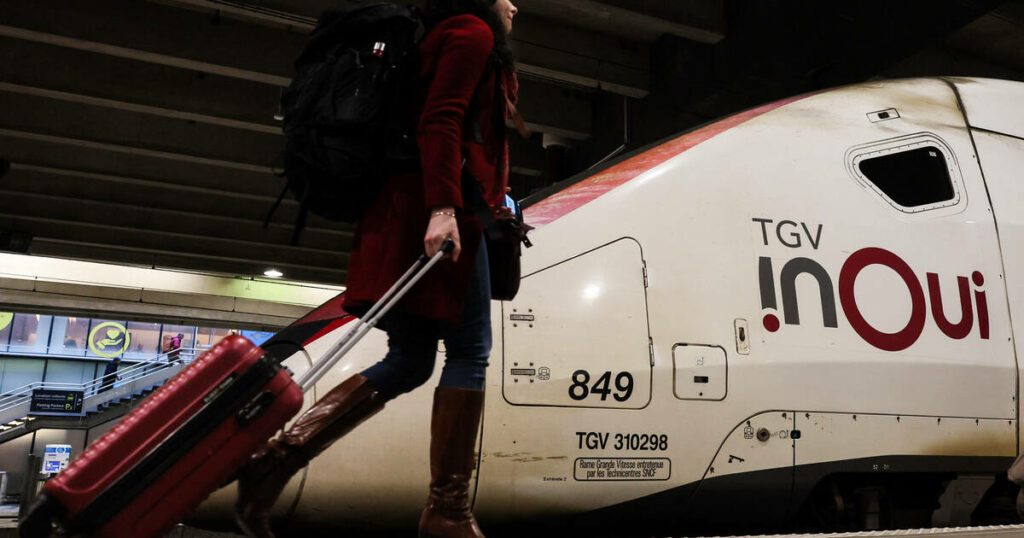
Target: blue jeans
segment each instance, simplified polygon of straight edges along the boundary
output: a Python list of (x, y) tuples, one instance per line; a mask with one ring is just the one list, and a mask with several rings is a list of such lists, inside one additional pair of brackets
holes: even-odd
[(426, 382), (433, 373), (438, 340), (444, 340), (446, 355), (439, 386), (482, 390), (492, 343), (490, 315), (490, 281), (485, 239), (481, 237), (479, 250), (470, 279), (461, 320), (457, 323), (446, 323), (411, 315), (397, 309), (387, 314), (378, 324), (388, 335), (388, 352), (382, 360), (361, 373), (388, 399), (415, 389)]

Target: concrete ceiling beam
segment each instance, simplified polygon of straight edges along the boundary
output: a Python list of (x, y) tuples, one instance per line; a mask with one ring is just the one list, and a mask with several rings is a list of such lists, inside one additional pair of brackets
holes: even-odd
[[(512, 0), (523, 16), (533, 15), (552, 19), (566, 25), (623, 37), (630, 37), (640, 41), (652, 42), (663, 33), (706, 43), (716, 43), (724, 37), (724, 25), (722, 21), (722, 0), (690, 0), (683, 2), (676, 0)], [(232, 9), (239, 16), (255, 17), (254, 8), (263, 8), (315, 19), (324, 10), (342, 5), (359, 3), (352, 0), (247, 0), (229, 4), (249, 6), (249, 9)], [(225, 5), (229, 3), (218, 0), (176, 0), (192, 4)], [(413, 0), (414, 4), (423, 6), (423, 0)], [(681, 7), (674, 4), (688, 4)]]
[(274, 166), (280, 167), (284, 139), (282, 135), (262, 133), (239, 129), (98, 106), (86, 105), (19, 93), (0, 92), (0, 97), (6, 105), (0, 109), (0, 128), (47, 134), (108, 144), (127, 146), (144, 150), (171, 153), (226, 163), (231, 167), (273, 171)]
[(593, 110), (592, 97), (588, 92), (524, 78), (520, 83), (520, 95), (523, 95), (518, 107), (528, 125), (535, 131), (557, 134), (576, 140), (585, 140), (591, 136)]
[[(13, 162), (9, 176), (5, 176), (2, 186), (8, 190), (38, 194), (57, 193), (76, 198), (162, 209), (175, 209), (203, 215), (214, 215), (262, 223), (276, 198), (204, 188), (184, 186), (170, 183), (43, 166)], [(276, 210), (270, 223), (271, 228), (293, 229), (298, 213), (298, 203), (287, 196)], [(338, 237), (352, 237), (351, 226), (343, 227), (306, 226), (303, 234), (323, 235), (323, 241), (336, 241)]]
[(106, 298), (86, 297), (56, 293), (12, 290), (4, 290), (1, 306), (8, 311), (27, 310), (33, 312), (62, 315), (90, 316), (109, 319), (127, 319), (131, 321), (149, 321), (161, 323), (176, 323), (187, 325), (206, 323), (259, 330), (273, 330), (287, 326), (300, 316), (283, 316), (244, 312), (230, 312), (219, 310), (121, 300)]
[[(92, 0), (85, 2), (70, 0), (32, 0), (32, 2), (8, 2), (5, 6), (4, 32), (11, 36), (80, 48), (102, 48), (105, 54), (134, 57), (155, 63), (178, 62), (177, 66), (204, 71), (208, 69), (224, 70), (228, 75), (276, 85), (287, 85), (293, 71), (292, 64), (306, 40), (305, 35), (154, 3), (134, 0)], [(11, 34), (22, 31), (21, 36)]]
[(8, 203), (0, 199), (0, 229), (23, 231), (34, 235), (33, 244), (39, 238), (95, 245), (92, 259), (102, 259), (107, 249), (128, 249), (143, 252), (155, 251), (164, 252), (187, 258), (210, 258), (247, 259), (264, 264), (279, 264), (310, 269), (341, 268), (347, 265), (348, 253), (323, 251), (295, 247), (273, 246), (258, 242), (227, 239), (220, 235), (203, 237), (174, 232), (168, 232), (125, 226), (116, 226), (49, 216), (45, 207), (19, 208), (10, 208)]
[[(284, 179), (268, 171), (256, 173), (249, 171), (227, 168), (177, 155), (141, 151), (134, 148), (0, 129), (0, 157), (14, 162), (13, 166), (28, 165), (61, 170), (72, 176), (108, 178), (124, 178), (132, 182), (145, 182), (152, 186), (175, 186), (190, 196), (220, 196), (225, 205), (233, 209), (265, 215), (270, 209), (284, 185)], [(273, 217), (273, 222), (291, 225), (296, 221), (298, 205), (287, 195)], [(328, 221), (311, 214), (307, 223), (309, 227), (351, 232), (352, 225)]]
[(81, 172), (135, 178), (158, 183), (178, 185), (188, 188), (215, 191), (231, 196), (240, 195), (240, 199), (252, 203), (250, 196), (257, 196), (272, 203), (284, 186), (284, 180), (276, 176), (273, 169), (265, 167), (240, 167), (230, 163), (165, 152), (149, 151), (122, 145), (100, 143), (87, 140), (6, 129), (0, 129), (0, 157), (19, 163), (73, 170)]
[[(629, 44), (621, 47), (618, 39), (607, 35), (597, 36), (565, 24), (556, 24), (537, 17), (524, 16), (516, 28), (511, 44), (516, 51), (518, 69), (525, 75), (593, 89), (601, 89), (634, 97), (643, 97), (649, 91), (645, 65), (647, 61), (646, 46), (641, 44)], [(325, 9), (339, 6), (338, 2), (277, 3), (273, 2), (233, 2), (229, 5), (215, 0), (153, 0), (161, 3), (201, 12), (208, 18), (220, 10), (248, 21), (246, 14), (259, 14), (249, 22), (268, 24), (279, 28), (283, 26), (304, 32), (310, 32), (315, 27), (315, 18)], [(657, 35), (645, 40), (651, 42)]]
[(1024, 70), (1024, 33), (1020, 32), (1024, 25), (1024, 1), (1006, 2), (1006, 3), (951, 34), (946, 40), (946, 44), (956, 50), (965, 52), (977, 57), (986, 58), (989, 62), (1018, 71)]
[(289, 77), (268, 74), (260, 72), (234, 68), (212, 63), (187, 59), (175, 56), (141, 51), (134, 49), (106, 44), (100, 42), (62, 36), (4, 25), (0, 25), (0, 36), (24, 40), (102, 54), (217, 75), (282, 87), (287, 86), (290, 81)]
[[(173, 120), (272, 135), (280, 133), (280, 123), (272, 119), (280, 92), (264, 85), (218, 76), (201, 76), (165, 66), (157, 66), (90, 53), (8, 39), (0, 38), (0, 60), (10, 60), (11, 70), (5, 70), (0, 90), (19, 95), (50, 99), (58, 101), (83, 105), (89, 110), (105, 109), (159, 117), (163, 120)], [(580, 128), (580, 118), (573, 116), (562, 119), (560, 113), (535, 122), (533, 126), (536, 130), (555, 133), (575, 139), (586, 139), (591, 133)], [(39, 61), (74, 67), (71, 72), (36, 69)], [(535, 94), (523, 91), (523, 100), (530, 109), (529, 103), (550, 99), (551, 93)], [(565, 107), (555, 106), (546, 108), (556, 111), (580, 109), (569, 102)], [(148, 73), (135, 75), (135, 68), (149, 66)], [(129, 83), (122, 77), (133, 78), (138, 85)], [(216, 140), (223, 142), (229, 138), (217, 136)], [(265, 156), (274, 152), (259, 151)]]
[(166, 118), (182, 120), (193, 123), (200, 123), (256, 132), (266, 134), (278, 135), (282, 132), (280, 125), (268, 125), (239, 121), (230, 119), (163, 108), (89, 96), (75, 93), (57, 91), (28, 86), (0, 82), (0, 92), (11, 93), (91, 106), (144, 114)]
[(690, 40), (711, 44), (716, 43), (725, 37), (723, 31), (718, 28), (706, 28), (693, 23), (653, 16), (635, 9), (628, 9), (597, 0), (516, 0), (515, 4), (520, 8), (521, 12), (552, 19), (581, 28), (612, 35), (624, 37), (638, 41), (652, 42), (662, 35), (667, 34)]
[(583, 30), (531, 15), (521, 15), (517, 21), (512, 43), (519, 71), (524, 77), (534, 77), (555, 80), (567, 84), (602, 90), (642, 98), (648, 93), (650, 65), (649, 45), (606, 34), (600, 34)]
[(284, 272), (284, 278), (294, 280), (342, 285), (345, 280), (346, 271), (336, 267), (312, 267), (305, 265), (251, 259), (247, 257), (230, 258), (227, 254), (219, 256), (205, 256), (189, 253), (181, 253), (159, 249), (143, 249), (114, 245), (51, 239), (44, 237), (34, 238), (29, 254), (83, 260), (91, 260), (158, 268), (181, 270), (192, 270), (207, 273), (212, 272), (242, 276), (257, 276), (272, 267)]
[[(279, 106), (280, 87), (185, 69), (8, 37), (0, 37), (0, 65), (4, 66), (0, 78), (5, 83), (127, 103), (132, 106), (144, 106), (200, 116), (209, 116), (224, 120), (260, 125), (266, 128), (280, 128), (280, 123), (272, 119)], [(43, 64), (52, 68), (40, 69)]]
[[(11, 214), (19, 214), (26, 208), (45, 208), (45, 215), (80, 220), (96, 224), (137, 228), (199, 236), (213, 236), (242, 241), (292, 248), (290, 242), (295, 226), (282, 223), (274, 223), (264, 229), (262, 220), (224, 216), (221, 212), (201, 209), (211, 205), (208, 201), (183, 197), (164, 201), (153, 200), (130, 203), (101, 198), (96, 189), (78, 189), (52, 180), (55, 176), (42, 176), (15, 170), (5, 180), (0, 192), (6, 200), (0, 202), (0, 209)], [(329, 233), (316, 229), (304, 229), (296, 248), (330, 252), (346, 251), (351, 247), (351, 234)], [(157, 207), (176, 203), (176, 207)], [(75, 195), (76, 191), (86, 191), (81, 195)], [(35, 180), (29, 185), (26, 180)]]
[[(510, 162), (512, 166), (527, 170), (535, 171), (539, 173), (544, 169), (546, 158), (541, 142), (543, 137), (542, 133), (533, 133), (529, 139), (524, 140), (514, 131), (510, 130), (508, 134), (509, 152)], [(532, 172), (527, 172), (523, 175), (532, 175)]]
[[(303, 33), (307, 32), (315, 26), (317, 17), (322, 10), (314, 12), (303, 6), (303, 0), (275, 3), (273, 7), (261, 5), (257, 2), (245, 3), (235, 1), (213, 0), (147, 0), (151, 2), (200, 12), (250, 23), (260, 24), (276, 28)], [(347, 4), (354, 4), (354, 0), (336, 0), (331, 7), (337, 7)]]

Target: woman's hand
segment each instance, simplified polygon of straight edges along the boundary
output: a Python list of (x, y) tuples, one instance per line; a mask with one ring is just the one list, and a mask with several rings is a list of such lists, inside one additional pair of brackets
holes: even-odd
[(451, 238), (455, 244), (451, 254), (453, 261), (457, 261), (461, 250), (461, 246), (458, 228), (453, 207), (436, 207), (431, 210), (430, 218), (424, 240), (425, 251), (428, 257), (432, 257), (440, 250), (441, 246), (446, 239)]

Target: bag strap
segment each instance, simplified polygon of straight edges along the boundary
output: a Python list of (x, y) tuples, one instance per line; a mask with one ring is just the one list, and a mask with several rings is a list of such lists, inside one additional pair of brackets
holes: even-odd
[(493, 213), (491, 209), (485, 201), (480, 183), (470, 174), (463, 167), (462, 180), (462, 189), (464, 197), (465, 206), (473, 212), (480, 221), (487, 236), (493, 240), (500, 239), (501, 233)]
[[(499, 240), (504, 237), (505, 231), (498, 223), (492, 210), (485, 200), (480, 183), (463, 168), (462, 184), (465, 206), (472, 211), (479, 219), (488, 238), (492, 240)], [(534, 228), (524, 223), (521, 211), (517, 211), (518, 208), (510, 208), (517, 226), (520, 230), (520, 239), (525, 247), (529, 248), (533, 245), (526, 234)]]

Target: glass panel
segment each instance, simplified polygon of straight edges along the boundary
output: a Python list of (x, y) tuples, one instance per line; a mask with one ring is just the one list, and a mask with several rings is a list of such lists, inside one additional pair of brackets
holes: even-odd
[(197, 332), (197, 348), (204, 349), (208, 349), (230, 334), (237, 334), (238, 330), (215, 328), (199, 328)]
[(46, 353), (50, 331), (52, 316), (35, 314), (15, 314), (12, 324), (11, 331), (10, 351), (20, 353)]
[(955, 195), (944, 155), (938, 148), (931, 146), (863, 160), (859, 165), (861, 172), (893, 201), (904, 207), (914, 207), (932, 204), (953, 199)]
[(0, 312), (0, 352), (7, 351), (8, 349), (8, 345), (14, 314), (10, 312)]
[(52, 343), (50, 353), (55, 354), (84, 356), (86, 352), (86, 341), (88, 336), (89, 322), (88, 318), (54, 316), (53, 320)]
[(213, 338), (213, 333), (215, 329), (207, 327), (201, 327), (197, 329), (197, 334), (196, 343), (197, 347), (211, 347)]
[(91, 357), (110, 358), (121, 356), (130, 344), (130, 338), (127, 334), (126, 322), (118, 320), (101, 320), (93, 319), (90, 325), (90, 330), (88, 340), (88, 351), (87, 356)]
[(31, 383), (37, 382), (42, 380), (45, 359), (2, 359), (0, 363), (0, 393), (6, 393), (15, 389), (23, 387)]
[(49, 359), (46, 369), (46, 376), (45, 381), (49, 383), (66, 383), (79, 384), (91, 381), (94, 370), (92, 361), (72, 360)]
[(129, 352), (125, 353), (125, 358), (136, 360), (150, 360), (154, 358), (159, 354), (160, 332), (160, 324), (156, 323), (128, 322), (127, 327), (130, 337)]

